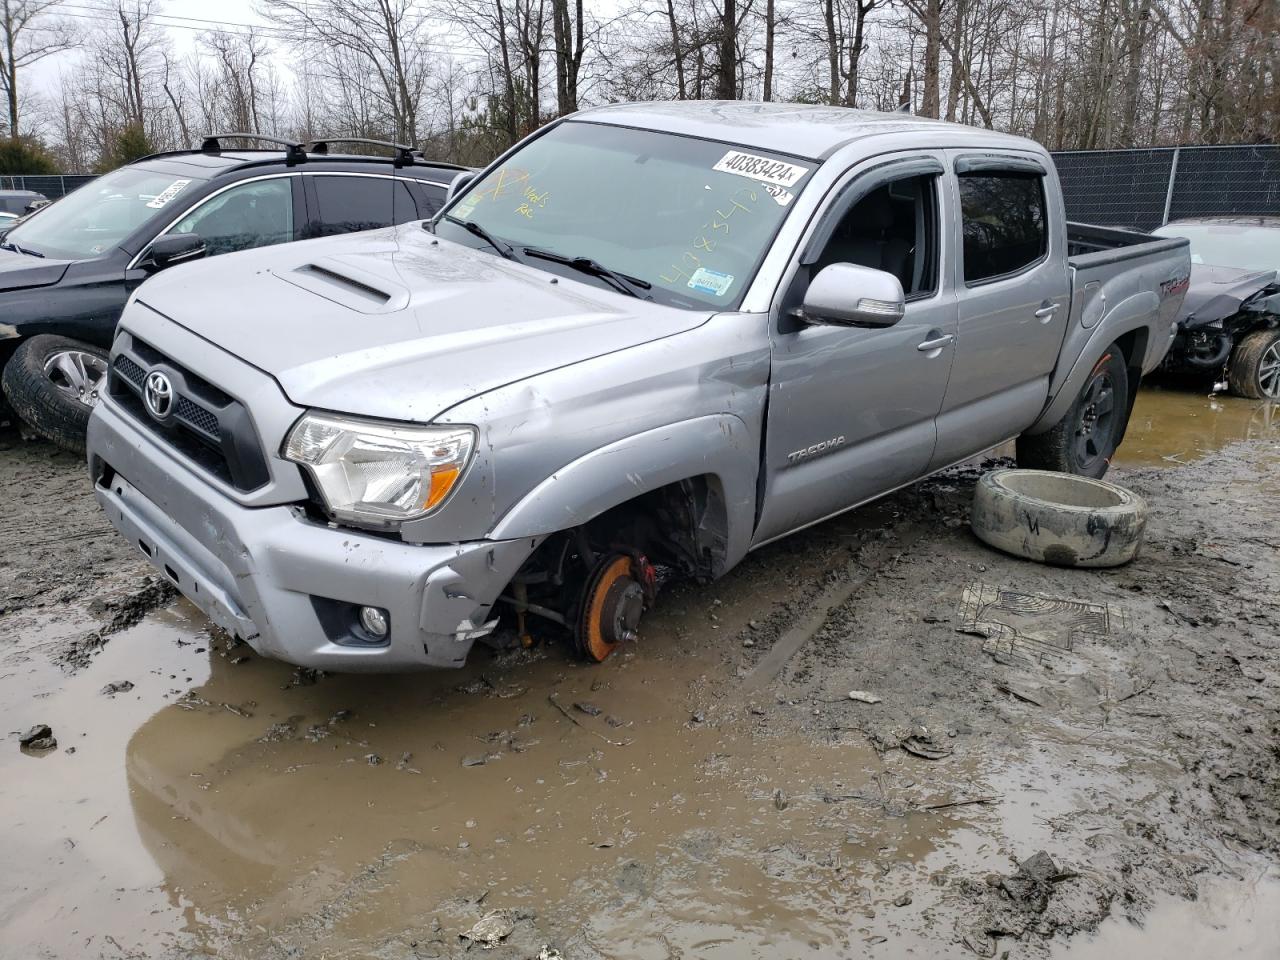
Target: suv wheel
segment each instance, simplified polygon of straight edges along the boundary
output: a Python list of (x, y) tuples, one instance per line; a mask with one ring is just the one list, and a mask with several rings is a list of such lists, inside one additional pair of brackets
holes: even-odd
[(108, 367), (108, 354), (99, 348), (64, 337), (52, 335), (37, 335), (26, 340), (18, 346), (3, 372), (3, 390), (14, 411), (37, 432), (65, 450), (81, 454), (85, 452), (85, 435), (90, 414), (105, 384)]
[(1016, 445), (1018, 467), (1050, 470), (1099, 479), (1107, 472), (1111, 459), (1123, 436), (1129, 409), (1129, 375), (1120, 351), (1113, 345), (1098, 362), (1088, 376), (1075, 402), (1060, 421), (1044, 434), (1018, 437)]
[(1267, 329), (1252, 332), (1239, 340), (1229, 357), (1227, 374), (1230, 392), (1238, 396), (1254, 399), (1280, 400), (1280, 329)]

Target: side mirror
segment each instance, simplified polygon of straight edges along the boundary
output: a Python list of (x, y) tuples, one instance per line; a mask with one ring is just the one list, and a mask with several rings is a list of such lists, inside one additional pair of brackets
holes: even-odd
[(888, 272), (849, 263), (833, 263), (822, 269), (812, 280), (805, 294), (801, 309), (802, 319), (812, 324), (884, 328), (894, 326), (905, 314), (905, 298), (900, 279)]
[(138, 265), (152, 273), (174, 265), (203, 257), (208, 252), (202, 237), (196, 234), (173, 234), (158, 238), (152, 244)]
[(465, 171), (458, 174), (451, 182), (447, 190), (445, 204), (450, 202), (476, 178), (477, 173), (473, 171)]

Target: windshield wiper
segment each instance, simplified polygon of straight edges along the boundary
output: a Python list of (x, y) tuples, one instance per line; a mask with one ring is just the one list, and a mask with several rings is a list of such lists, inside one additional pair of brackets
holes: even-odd
[(478, 237), (487, 243), (506, 259), (513, 260), (517, 259), (512, 247), (496, 238), (477, 222), (470, 220), (463, 220), (452, 215), (445, 215), (445, 219), (462, 227), (470, 233)]
[[(526, 256), (558, 263), (602, 279), (619, 292), (634, 297), (641, 298), (641, 294), (637, 293), (636, 289), (651, 290), (652, 284), (644, 280), (611, 270), (593, 259), (586, 257), (571, 257), (550, 251), (532, 247), (524, 247), (523, 251)], [(650, 296), (642, 299), (652, 299)]]
[(23, 248), (13, 242), (8, 240), (0, 241), (0, 249), (10, 250), (18, 253), (44, 259), (45, 255), (33, 250)]

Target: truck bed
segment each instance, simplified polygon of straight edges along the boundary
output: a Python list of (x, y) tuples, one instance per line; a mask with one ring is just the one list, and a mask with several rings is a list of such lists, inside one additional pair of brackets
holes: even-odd
[[(1071, 282), (1071, 311), (1058, 366), (1051, 381), (1050, 398), (1071, 397), (1079, 385), (1071, 380), (1072, 373), (1092, 338), (1114, 339), (1118, 321), (1133, 313), (1146, 314), (1157, 307), (1172, 291), (1167, 285), (1186, 278), (1189, 268), (1188, 242), (1182, 238), (1163, 238), (1135, 231), (1077, 223), (1068, 223), (1068, 265)], [(1144, 374), (1161, 362), (1169, 347), (1175, 312), (1172, 307), (1160, 310), (1152, 322), (1144, 356), (1139, 359)], [(1062, 415), (1061, 404), (1050, 403), (1050, 421)]]
[(1067, 223), (1068, 250), (1068, 263), (1077, 269), (1108, 264), (1174, 249), (1184, 244), (1181, 238), (1166, 238), (1131, 230), (1073, 222)]

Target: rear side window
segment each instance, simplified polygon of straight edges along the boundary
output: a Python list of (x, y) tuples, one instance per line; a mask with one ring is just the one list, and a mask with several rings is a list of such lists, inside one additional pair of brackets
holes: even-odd
[(984, 171), (959, 176), (963, 231), (964, 280), (973, 283), (1017, 272), (1042, 258), (1047, 250), (1047, 225), (1042, 177), (1035, 174)]
[(309, 233), (313, 236), (325, 236), (372, 229), (421, 219), (412, 192), (402, 180), (384, 177), (326, 175), (313, 177), (313, 181), (318, 207), (318, 223)]

